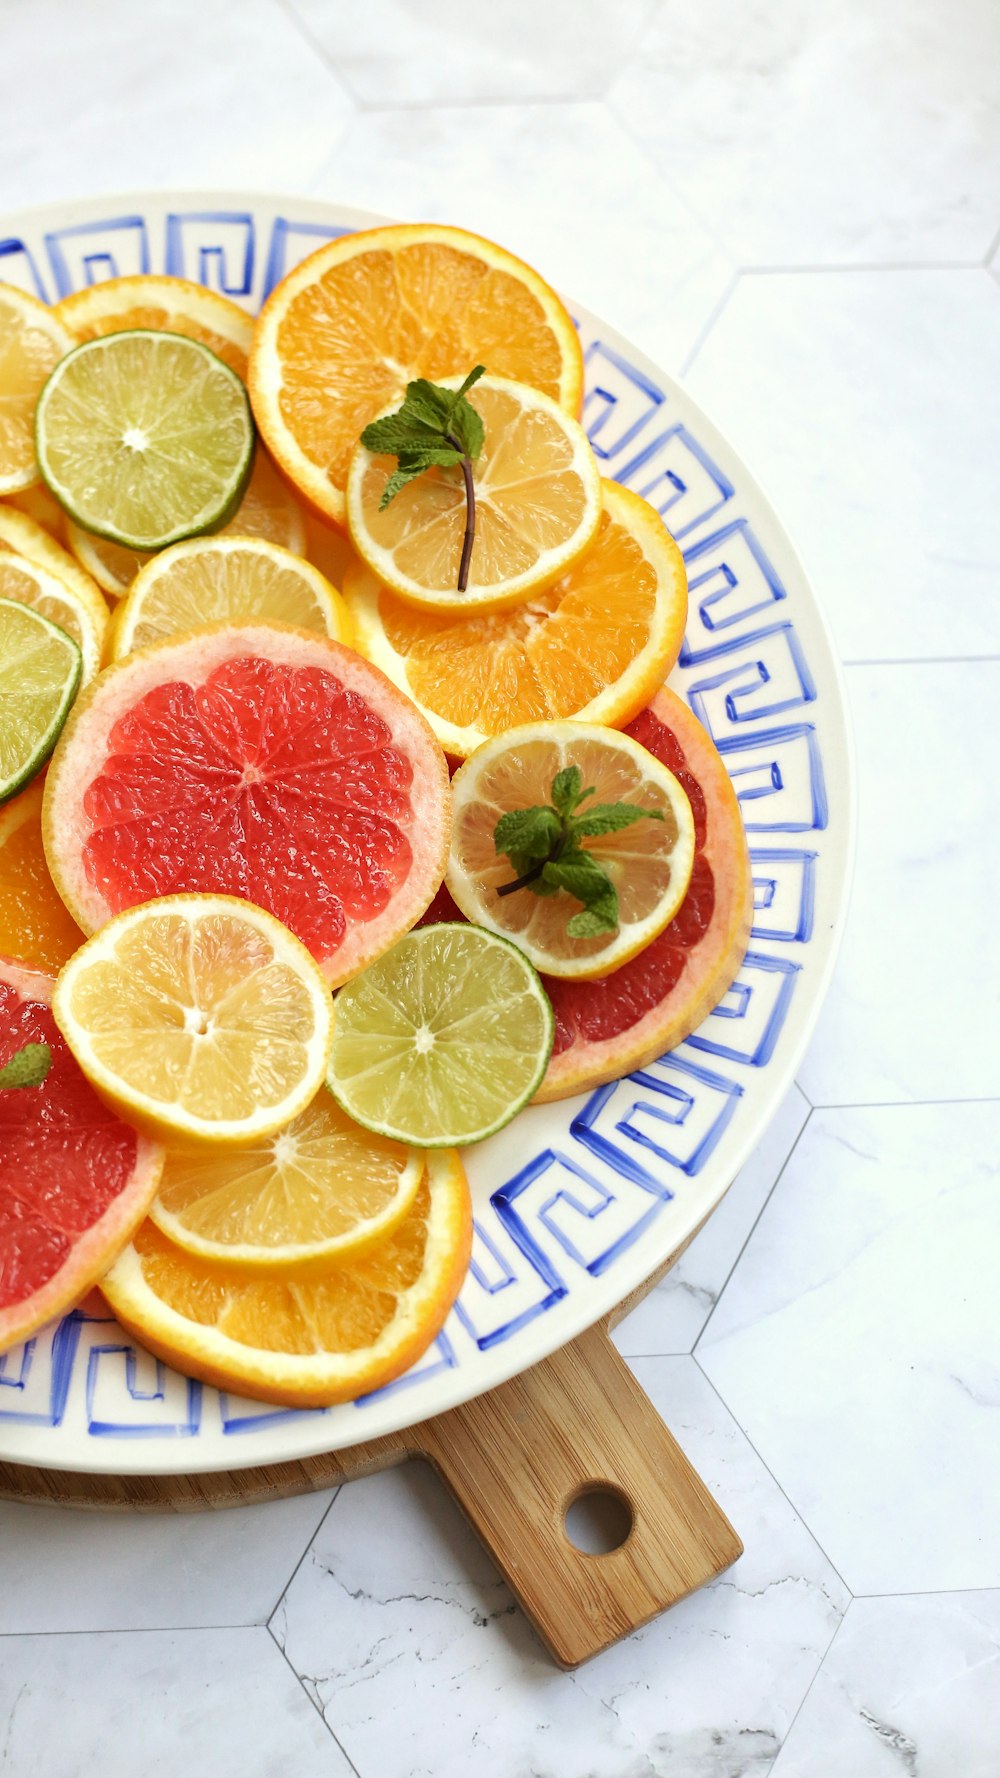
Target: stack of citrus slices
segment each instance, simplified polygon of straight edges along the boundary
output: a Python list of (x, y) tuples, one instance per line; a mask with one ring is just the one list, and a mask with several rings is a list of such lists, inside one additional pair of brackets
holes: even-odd
[(189, 1374), (281, 1404), (328, 1405), (383, 1385), (412, 1363), (436, 1336), (459, 1290), (470, 1255), (471, 1209), (460, 1151), (507, 1124), (525, 1104), (582, 1092), (644, 1063), (690, 1032), (732, 982), (750, 930), (750, 875), (739, 809), (721, 761), (701, 725), (666, 687), (687, 617), (684, 561), (656, 511), (630, 490), (603, 480), (579, 419), (584, 373), (573, 320), (538, 274), (490, 241), (441, 225), (357, 232), (321, 248), (279, 284), (255, 322), (221, 296), (164, 276), (111, 280), (50, 308), (0, 288), (0, 1189), (0, 1352), (100, 1284), (118, 1317), (151, 1350)]

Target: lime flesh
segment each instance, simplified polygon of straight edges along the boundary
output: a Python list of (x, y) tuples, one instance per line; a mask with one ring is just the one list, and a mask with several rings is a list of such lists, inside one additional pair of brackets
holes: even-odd
[(207, 347), (185, 336), (150, 330), (129, 330), (90, 339), (62, 358), (44, 386), (36, 412), (36, 450), (40, 472), (51, 492), (80, 527), (132, 549), (157, 550), (184, 537), (210, 531), (225, 523), (241, 499), (253, 464), (254, 426), (246, 390), (237, 375)]
[(334, 1038), (327, 1085), (349, 1115), (368, 1128), (418, 1147), (463, 1146), (482, 1140), (509, 1122), (537, 1090), (549, 1061), (554, 1033), (554, 1015), (535, 969), (509, 941), (470, 925), (446, 923), (415, 929), (339, 991), (334, 1002)]
[(79, 646), (63, 630), (33, 609), (18, 602), (0, 598), (0, 802), (6, 801), (35, 776), (51, 753), (80, 683), (83, 662)]

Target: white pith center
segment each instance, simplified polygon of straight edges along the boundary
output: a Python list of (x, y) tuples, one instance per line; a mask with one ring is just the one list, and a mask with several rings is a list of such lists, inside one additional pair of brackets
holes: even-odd
[(198, 1036), (204, 1036), (210, 1033), (212, 1027), (210, 1017), (203, 1009), (196, 1007), (185, 1007), (184, 1012), (184, 1025), (185, 1033)]
[(297, 1153), (297, 1138), (283, 1131), (275, 1140), (273, 1152), (276, 1165), (280, 1168), (284, 1168), (290, 1165), (295, 1161)]
[(148, 448), (149, 442), (148, 435), (140, 428), (135, 426), (129, 426), (122, 435), (122, 444), (132, 450), (138, 452), (143, 452)]
[(434, 1034), (427, 1025), (422, 1025), (415, 1031), (414, 1046), (418, 1054), (422, 1055), (426, 1054), (434, 1047), (435, 1041)]

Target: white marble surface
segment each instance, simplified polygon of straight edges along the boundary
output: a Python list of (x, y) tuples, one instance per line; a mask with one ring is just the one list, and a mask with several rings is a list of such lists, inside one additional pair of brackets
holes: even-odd
[(0, 1506), (0, 1773), (16, 1778), (135, 1778), (136, 1770), (166, 1778), (462, 1778), (478, 1764), (523, 1778), (995, 1778), (1000, 1631), (997, 1419), (998, 1123), (996, 706), (1000, 700), (1000, 534), (995, 486), (1000, 355), (1000, 14), (992, 0), (773, 0), (771, 5), (667, 1), (367, 0), (151, 1), (7, 0), (0, 198), (4, 209), (133, 185), (257, 185), (456, 221), (494, 234), (620, 326), (691, 385), (755, 467), (798, 540), (846, 660), (862, 781), (858, 879), (841, 964), (799, 1082), (727, 1199), (675, 1273), (617, 1332), (619, 1346), (745, 1539), (746, 1554), (728, 1575), (575, 1675), (558, 1674), (429, 1471), (395, 1472), (320, 1498), (203, 1519), (119, 1521)]

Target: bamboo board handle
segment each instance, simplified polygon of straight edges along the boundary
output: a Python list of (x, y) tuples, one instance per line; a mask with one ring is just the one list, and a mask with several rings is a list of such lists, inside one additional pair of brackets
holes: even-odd
[[(543, 1362), (483, 1396), (411, 1430), (412, 1446), (435, 1465), (559, 1664), (570, 1668), (603, 1650), (727, 1568), (742, 1553), (742, 1544), (600, 1325)], [(632, 1526), (623, 1544), (606, 1554), (592, 1555), (579, 1550), (566, 1535), (566, 1508), (592, 1489), (620, 1494), (631, 1513)]]

